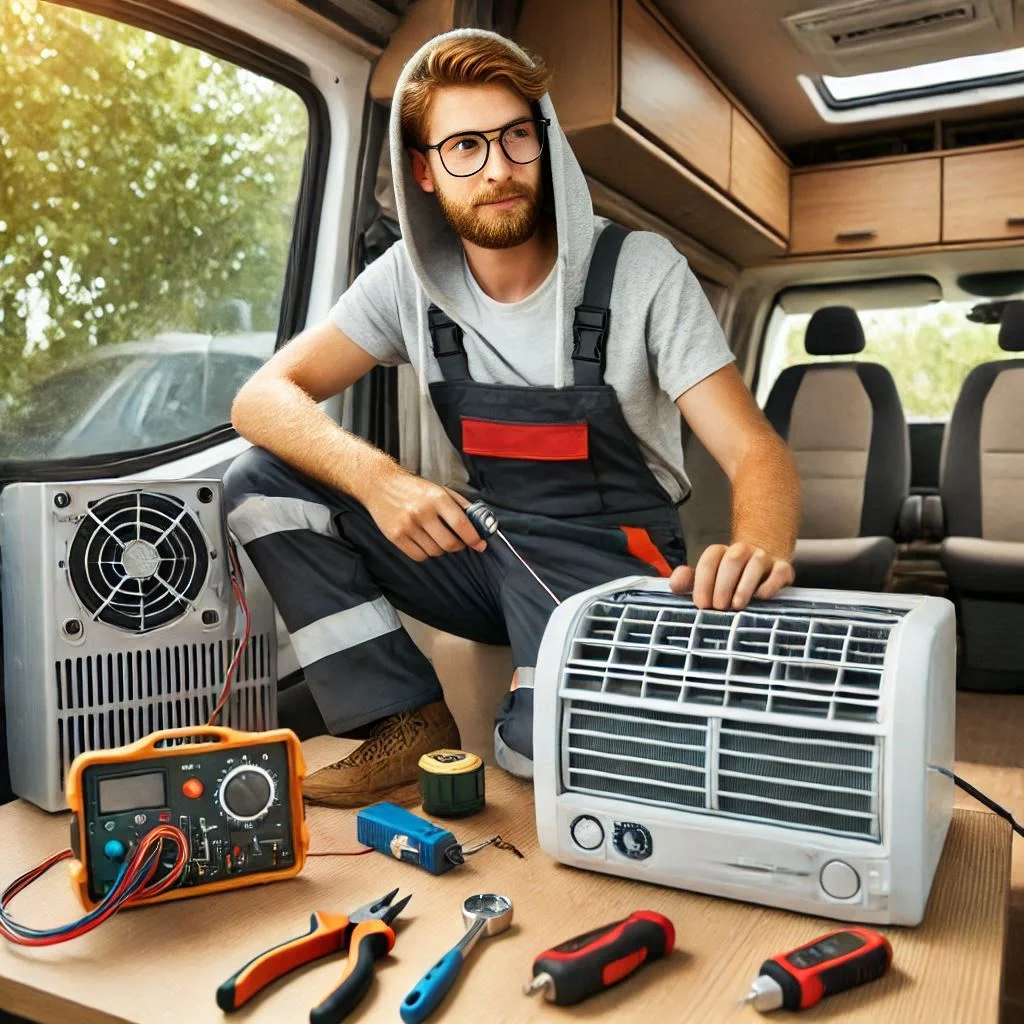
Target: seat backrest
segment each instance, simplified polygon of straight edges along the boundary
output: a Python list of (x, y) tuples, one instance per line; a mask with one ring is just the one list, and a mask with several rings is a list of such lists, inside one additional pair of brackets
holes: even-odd
[[(900, 511), (909, 490), (910, 463), (908, 430), (895, 383), (886, 367), (873, 363), (849, 361), (802, 364), (785, 369), (774, 385), (765, 406), (766, 416), (790, 447), (800, 476), (802, 495), (801, 539), (821, 539), (895, 535)], [(805, 346), (810, 355), (852, 355), (864, 350), (864, 331), (855, 310), (837, 305), (815, 311), (806, 331)]]
[[(989, 540), (1024, 542), (1024, 358), (1012, 358), (980, 364), (967, 375), (947, 427), (940, 483), (947, 535), (979, 537)], [(1007, 302), (1000, 325), (999, 346), (1006, 352), (1024, 352), (1024, 301)]]

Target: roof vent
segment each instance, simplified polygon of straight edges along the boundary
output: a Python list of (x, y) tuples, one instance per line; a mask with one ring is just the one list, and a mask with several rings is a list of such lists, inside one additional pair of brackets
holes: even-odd
[[(908, 64), (907, 48), (913, 47), (914, 60), (939, 60), (971, 53), (995, 51), (1013, 46), (1013, 0), (855, 0), (847, 3), (805, 11), (782, 18), (783, 23), (801, 50), (818, 58), (817, 71), (845, 74), (885, 70)], [(927, 57), (919, 52), (927, 46)]]

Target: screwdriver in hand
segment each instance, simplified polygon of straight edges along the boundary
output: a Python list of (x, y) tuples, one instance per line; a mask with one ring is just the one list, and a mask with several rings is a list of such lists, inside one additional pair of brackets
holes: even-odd
[(674, 948), (675, 934), (673, 925), (667, 918), (653, 911), (636, 911), (625, 919), (608, 924), (567, 941), (539, 955), (533, 963), (533, 980), (524, 987), (524, 993), (530, 995), (542, 990), (547, 1000), (560, 1005), (571, 1005), (611, 987), (631, 975), (644, 964), (667, 955)]
[(560, 601), (542, 580), (500, 530), (497, 518), (493, 511), (482, 501), (476, 501), (463, 510), (466, 516), (485, 540), (494, 535), (500, 538), (509, 550), (544, 590), (556, 606), (560, 605)]

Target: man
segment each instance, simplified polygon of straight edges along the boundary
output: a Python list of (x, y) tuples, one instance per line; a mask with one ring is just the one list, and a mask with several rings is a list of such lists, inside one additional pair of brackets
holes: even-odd
[[(392, 105), (391, 156), (403, 238), (364, 271), (338, 301), (326, 323), (305, 332), (274, 356), (242, 389), (233, 408), (233, 424), (255, 447), (237, 459), (225, 479), (230, 523), (278, 604), (322, 717), (333, 734), (361, 732), (367, 739), (352, 755), (307, 779), (307, 797), (339, 806), (358, 806), (412, 787), (420, 754), (459, 741), (433, 669), (401, 627), (395, 608), (450, 633), (512, 647), (517, 679), (498, 716), (495, 755), (505, 769), (528, 778), (532, 768), (532, 675), (539, 643), (554, 602), (603, 581), (640, 573), (665, 575), (701, 607), (741, 608), (754, 596), (769, 597), (794, 579), (790, 563), (799, 515), (798, 478), (787, 450), (753, 402), (700, 287), (679, 253), (659, 235), (621, 230), (594, 216), (586, 183), (547, 97), (547, 70), (509, 41), (490, 33), (463, 29), (428, 42), (406, 65)], [(469, 496), (413, 475), (327, 417), (316, 403), (349, 387), (375, 365), (411, 362), (418, 375), (422, 448), (447, 437), (466, 463)], [(687, 566), (677, 507), (690, 488), (682, 467), (680, 412), (733, 481), (733, 545), (709, 547), (695, 568)], [(503, 531), (541, 577), (544, 587), (496, 540), (486, 544), (462, 510), (480, 497), (497, 513)]]

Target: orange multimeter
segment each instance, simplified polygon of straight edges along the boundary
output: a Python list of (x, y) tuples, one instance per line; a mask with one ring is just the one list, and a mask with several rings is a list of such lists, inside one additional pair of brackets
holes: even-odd
[[(91, 911), (110, 890), (145, 834), (161, 823), (178, 827), (188, 842), (188, 856), (177, 882), (170, 889), (151, 898), (132, 901), (135, 905), (183, 898), (293, 877), (303, 869), (308, 849), (308, 832), (304, 816), (301, 784), (306, 770), (298, 737), (288, 728), (252, 733), (214, 726), (157, 731), (130, 745), (78, 755), (69, 769), (66, 792), (71, 812), (71, 879), (84, 906)], [(158, 875), (174, 868), (178, 852), (173, 841), (164, 841)]]

